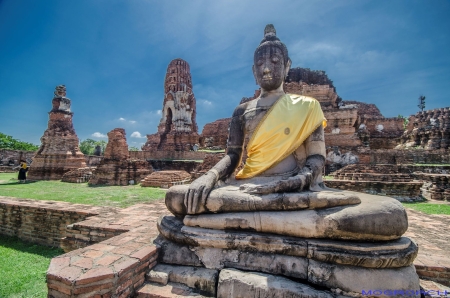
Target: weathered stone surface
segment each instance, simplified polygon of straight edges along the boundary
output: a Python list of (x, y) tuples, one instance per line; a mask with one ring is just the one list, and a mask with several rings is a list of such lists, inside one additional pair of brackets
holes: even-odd
[(188, 215), (184, 218), (184, 224), (188, 226), (215, 229), (239, 229), (278, 234), (290, 236), (312, 238), (323, 238), (373, 241), (398, 239), (407, 229), (407, 216), (403, 207), (397, 200), (387, 197), (376, 197), (366, 194), (358, 194), (361, 200), (360, 204), (356, 205), (336, 207), (326, 209), (291, 211), (264, 211), (198, 215), (194, 216)]
[[(330, 288), (335, 291), (338, 289), (344, 293), (341, 294), (362, 297), (362, 290), (382, 290), (383, 293), (385, 290), (396, 291), (419, 291), (417, 295), (412, 295), (409, 297), (420, 297), (419, 280), (413, 265), (405, 267), (397, 268), (380, 269), (376, 270), (359, 267), (336, 265), (329, 264), (316, 261), (310, 260), (308, 268), (308, 281), (312, 283)], [(399, 294), (392, 293), (391, 297), (404, 297), (405, 295), (398, 292)]]
[(413, 175), (418, 179), (425, 182), (421, 188), (422, 194), (425, 198), (429, 199), (438, 200), (445, 200), (450, 201), (450, 174), (439, 174), (418, 172)]
[(141, 182), (141, 187), (155, 187), (168, 188), (175, 185), (186, 184), (191, 182), (191, 176), (188, 172), (179, 170), (173, 170), (171, 171), (160, 171), (154, 172), (144, 178)]
[(203, 266), (197, 255), (193, 252), (186, 246), (170, 241), (168, 241), (162, 237), (155, 238), (154, 244), (160, 248), (160, 252), (158, 258), (160, 263), (172, 264), (176, 264), (188, 266), (195, 266), (199, 267)]
[(256, 272), (245, 272), (234, 269), (225, 269), (220, 271), (217, 298), (223, 298), (228, 297), (232, 298), (237, 297), (267, 297), (292, 298), (296, 297), (301, 298), (324, 297), (335, 297), (331, 292), (316, 290), (309, 286), (299, 283), (290, 280), (282, 277)]
[(66, 97), (66, 89), (64, 85), (56, 86), (55, 94), (52, 103), (53, 108), (49, 113), (49, 118), (48, 127), (41, 139), (41, 145), (35, 156), (33, 157), (33, 161), (28, 173), (28, 179), (33, 180), (58, 180), (68, 171), (79, 168), (86, 167), (85, 157), (78, 147), (79, 140), (73, 127), (72, 118), (74, 113), (70, 111), (71, 100)]
[[(158, 229), (163, 236), (178, 243), (188, 245), (192, 248), (195, 247), (196, 254), (203, 263), (205, 258), (200, 256), (197, 252), (204, 248), (210, 248), (219, 249), (223, 255), (218, 255), (214, 258), (209, 258), (212, 264), (223, 264), (221, 265), (212, 265), (208, 268), (219, 268), (224, 264), (224, 260), (230, 259), (230, 255), (234, 256), (232, 259), (239, 263), (241, 252), (253, 253), (254, 257), (259, 258), (258, 253), (268, 254), (279, 257), (282, 255), (313, 259), (323, 262), (372, 268), (394, 268), (408, 266), (412, 263), (418, 252), (418, 246), (408, 238), (403, 237), (397, 240), (383, 242), (367, 243), (332, 240), (298, 238), (243, 231), (224, 231), (183, 226), (177, 218), (166, 216), (158, 220)], [(264, 272), (275, 273), (267, 271), (260, 270)], [(228, 266), (238, 268), (234, 266)]]
[(0, 166), (17, 166), (19, 165), (21, 160), (25, 160), (26, 161), (28, 165), (32, 162), (32, 158), (37, 153), (33, 151), (11, 150), (7, 149), (0, 149)]
[(238, 269), (255, 271), (268, 273), (303, 279), (307, 279), (308, 265), (308, 259), (283, 255), (278, 255), (256, 252), (245, 252), (237, 250), (222, 249), (216, 248), (209, 248), (197, 247), (193, 249), (202, 262), (205, 267), (213, 269), (234, 268)]
[(160, 264), (152, 269), (147, 275), (147, 279), (151, 282), (159, 283), (165, 285), (169, 282), (179, 283), (187, 286), (195, 290), (204, 295), (211, 296), (215, 296), (217, 290), (216, 286), (218, 278), (218, 270), (217, 270), (186, 266), (176, 266)]
[(199, 143), (199, 139), (198, 130), (196, 122), (196, 101), (192, 89), (192, 82), (189, 64), (185, 61), (181, 59), (175, 59), (170, 62), (167, 69), (164, 87), (165, 91), (162, 114), (157, 134), (147, 135), (147, 141), (141, 150), (187, 151), (192, 150), (193, 145)]
[(153, 171), (151, 165), (146, 160), (130, 160), (129, 155), (128, 146), (126, 140), (125, 130), (121, 128), (116, 128), (108, 133), (108, 143), (105, 149), (105, 154), (95, 172), (89, 180), (89, 184), (94, 185), (122, 185), (137, 184), (142, 179)]

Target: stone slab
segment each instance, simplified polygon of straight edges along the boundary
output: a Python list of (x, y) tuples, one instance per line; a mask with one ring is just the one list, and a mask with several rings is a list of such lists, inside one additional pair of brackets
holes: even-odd
[(161, 264), (157, 264), (147, 275), (147, 280), (165, 285), (169, 282), (179, 283), (187, 286), (206, 296), (215, 296), (217, 288), (216, 287), (219, 274), (217, 270), (188, 266), (177, 266)]
[(290, 280), (282, 277), (262, 273), (252, 272), (245, 272), (234, 269), (225, 269), (220, 272), (217, 297), (222, 298), (247, 297), (254, 297), (267, 298), (271, 297), (284, 298), (319, 298), (328, 298), (335, 297), (331, 292), (316, 290), (309, 286), (299, 283)]
[[(357, 242), (330, 240), (297, 238), (243, 231), (227, 231), (198, 228), (183, 226), (180, 220), (172, 216), (166, 216), (158, 220), (158, 228), (162, 235), (175, 242), (196, 248), (196, 253), (201, 248), (211, 248), (224, 250), (221, 255), (214, 259), (214, 263), (221, 263), (228, 258), (229, 251), (247, 252), (254, 257), (260, 253), (267, 253), (279, 256), (290, 256), (313, 259), (323, 262), (372, 268), (393, 268), (409, 266), (417, 255), (418, 249), (417, 245), (407, 237), (401, 237), (400, 239), (382, 242)], [(190, 250), (183, 259), (191, 259)], [(179, 254), (182, 249), (177, 249), (173, 254)], [(211, 268), (219, 268), (219, 265), (211, 265)]]
[[(413, 264), (407, 267), (397, 268), (373, 269), (351, 266), (347, 266), (323, 263), (313, 260), (309, 260), (308, 271), (308, 281), (319, 286), (324, 286), (345, 295), (360, 297), (363, 291), (380, 290), (383, 292), (387, 290), (393, 291), (418, 291), (419, 295), (412, 295), (408, 297), (420, 297), (419, 277), (417, 275)], [(402, 297), (405, 295), (393, 293), (390, 297)]]

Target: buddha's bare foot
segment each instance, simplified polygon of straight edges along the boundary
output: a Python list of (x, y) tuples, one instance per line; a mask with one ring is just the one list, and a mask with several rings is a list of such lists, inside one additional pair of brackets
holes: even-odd
[(187, 192), (184, 199), (184, 204), (186, 207), (187, 214), (195, 214), (199, 211), (205, 209), (206, 200), (209, 194), (217, 181), (217, 178), (215, 174), (211, 172), (207, 172), (206, 174), (200, 177), (191, 183)]
[(285, 179), (268, 183), (267, 184), (259, 185), (244, 184), (240, 186), (240, 190), (247, 193), (254, 194), (264, 194), (284, 192), (300, 191), (307, 187), (310, 183), (311, 177), (310, 175), (304, 175), (300, 174), (295, 176)]

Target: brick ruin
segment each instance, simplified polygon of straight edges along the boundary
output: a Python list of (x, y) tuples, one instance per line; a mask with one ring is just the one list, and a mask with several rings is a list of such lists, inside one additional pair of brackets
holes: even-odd
[(223, 118), (210, 123), (205, 124), (201, 134), (200, 141), (200, 146), (205, 148), (212, 149), (225, 149), (226, 147), (228, 136), (228, 131), (231, 119), (232, 118)]
[(49, 113), (49, 118), (48, 127), (41, 139), (41, 146), (33, 158), (32, 165), (28, 173), (28, 179), (33, 180), (58, 180), (68, 171), (86, 166), (85, 155), (79, 150), (79, 140), (74, 129), (72, 121), (73, 113), (71, 110), (71, 100), (66, 97), (66, 88), (64, 85), (56, 86), (52, 103), (52, 109)]
[(163, 107), (161, 120), (156, 134), (147, 135), (147, 141), (142, 148), (142, 150), (149, 151), (155, 150), (164, 151), (187, 151), (192, 150), (193, 146), (199, 142), (198, 128), (196, 121), (196, 100), (192, 88), (192, 81), (189, 64), (185, 61), (181, 59), (173, 59), (168, 66), (165, 78)]
[(400, 149), (411, 148), (411, 147), (420, 148), (431, 150), (440, 149), (448, 149), (450, 144), (450, 107), (448, 107), (426, 111), (422, 111), (409, 117), (408, 125), (400, 139), (401, 143), (396, 148)]
[(93, 174), (89, 181), (89, 185), (126, 185), (138, 183), (141, 179), (152, 172), (151, 165), (145, 160), (131, 160), (129, 154), (125, 130), (121, 128), (116, 128), (108, 133), (108, 142), (105, 151), (104, 157)]
[(141, 182), (141, 187), (155, 187), (168, 188), (175, 185), (187, 184), (191, 182), (191, 174), (185, 171), (179, 170), (166, 170), (162, 171), (154, 172), (144, 178)]

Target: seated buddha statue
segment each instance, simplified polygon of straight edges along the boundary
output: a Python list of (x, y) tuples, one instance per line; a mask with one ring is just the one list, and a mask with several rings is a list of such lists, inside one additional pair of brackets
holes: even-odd
[(190, 184), (170, 187), (166, 195), (166, 206), (176, 216), (183, 219), (184, 225), (215, 229), (239, 229), (301, 237), (371, 240), (389, 240), (398, 238), (407, 230), (407, 221), (406, 214), (401, 204), (391, 199), (380, 199), (376, 203), (366, 196), (354, 193), (328, 189), (323, 185), (322, 176), (326, 156), (324, 136), (326, 121), (319, 102), (311, 97), (284, 93), (283, 85), (291, 64), (287, 48), (278, 38), (273, 25), (267, 25), (264, 31), (264, 38), (254, 52), (253, 74), (261, 90), (258, 98), (241, 104), (235, 109), (230, 124), (226, 155), (213, 168)]

